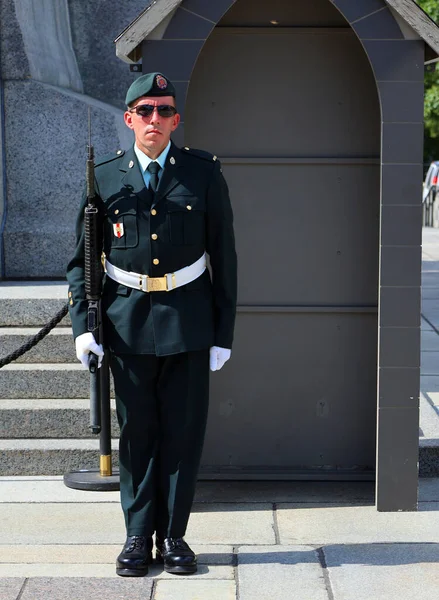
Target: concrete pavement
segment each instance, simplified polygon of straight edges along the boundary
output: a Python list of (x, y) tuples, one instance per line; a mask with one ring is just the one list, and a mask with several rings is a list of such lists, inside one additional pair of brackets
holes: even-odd
[[(430, 600), (439, 596), (439, 478), (419, 479), (419, 512), (395, 513), (378, 513), (374, 505), (374, 484), (370, 482), (200, 482), (186, 538), (199, 555), (200, 568), (196, 575), (184, 577), (165, 574), (160, 566), (153, 566), (147, 578), (125, 579), (116, 577), (114, 562), (124, 540), (124, 526), (117, 492), (99, 493), (72, 490), (65, 487), (61, 477), (0, 477), (0, 600), (126, 600), (412, 600)], [(433, 448), (439, 446), (439, 231), (424, 230), (421, 407), (420, 443)]]

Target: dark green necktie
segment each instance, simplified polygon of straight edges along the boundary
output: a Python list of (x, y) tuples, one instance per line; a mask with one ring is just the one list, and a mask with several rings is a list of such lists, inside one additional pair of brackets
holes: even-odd
[(150, 162), (147, 168), (150, 174), (150, 189), (155, 193), (157, 189), (158, 183), (158, 174), (161, 168), (158, 162), (154, 161)]

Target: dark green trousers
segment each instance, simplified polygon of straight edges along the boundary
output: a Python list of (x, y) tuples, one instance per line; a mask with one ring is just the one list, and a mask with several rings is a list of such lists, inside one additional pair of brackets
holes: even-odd
[(159, 537), (184, 537), (193, 500), (204, 438), (208, 409), (209, 381), (209, 349), (200, 351), (190, 352), (161, 357), (150, 355), (111, 355), (111, 368), (114, 379), (117, 412), (120, 429), (120, 477), (121, 501), (128, 535), (140, 535), (151, 536), (155, 531)]

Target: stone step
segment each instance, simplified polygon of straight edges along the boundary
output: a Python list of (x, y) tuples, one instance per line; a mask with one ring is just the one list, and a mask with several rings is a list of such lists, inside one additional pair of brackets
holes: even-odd
[[(71, 328), (58, 326), (53, 330), (34, 347), (13, 362), (20, 363), (56, 363), (77, 362)], [(41, 328), (14, 328), (0, 328), (0, 358), (3, 358), (15, 351), (39, 332)]]
[[(36, 363), (30, 364), (25, 363), (21, 364), (12, 363), (0, 369), (0, 399), (31, 398), (47, 399), (52, 398), (89, 398), (90, 380), (89, 372), (79, 363), (71, 364)], [(110, 386), (113, 391), (113, 382), (110, 376)]]
[[(56, 281), (52, 282), (42, 281), (33, 281), (31, 282), (0, 282), (0, 327), (40, 327), (44, 325), (67, 303), (68, 287), (66, 281)], [(67, 326), (71, 324), (68, 314), (62, 321), (62, 325)]]
[[(0, 476), (26, 476), (49, 475), (62, 475), (72, 470), (99, 468), (99, 440), (97, 436), (96, 439), (22, 439), (0, 440)], [(428, 456), (428, 449), (422, 447), (419, 454), (420, 470), (420, 476), (425, 476), (424, 464)], [(118, 469), (118, 440), (113, 437), (112, 446), (113, 467)], [(436, 467), (436, 475), (433, 475), (430, 462), (428, 472), (428, 477), (438, 476), (439, 471)]]
[[(4, 439), (39, 438), (90, 438), (95, 439), (96, 435), (92, 434), (89, 428), (90, 405), (88, 399), (1, 399), (0, 404), (0, 438)], [(119, 434), (115, 408), (115, 401), (111, 399), (112, 417), (112, 436), (116, 438)]]
[[(99, 468), (99, 440), (97, 436), (95, 440), (83, 439), (44, 439), (40, 440), (30, 439), (0, 440), (0, 455), (2, 459), (0, 463), (0, 476), (58, 475), (62, 475), (72, 470)], [(118, 441), (114, 438), (112, 445), (113, 468), (118, 468)]]

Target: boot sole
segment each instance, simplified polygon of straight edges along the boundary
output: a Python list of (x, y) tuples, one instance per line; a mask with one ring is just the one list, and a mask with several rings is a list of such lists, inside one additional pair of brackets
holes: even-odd
[(196, 572), (197, 570), (197, 566), (191, 566), (193, 567), (185, 566), (186, 567), (180, 566), (168, 566), (164, 565), (164, 570), (169, 573), (174, 574), (192, 574)]
[(148, 574), (148, 569), (123, 569), (117, 568), (116, 570), (116, 574), (120, 576), (127, 577), (142, 577)]

